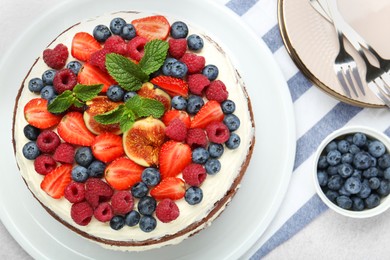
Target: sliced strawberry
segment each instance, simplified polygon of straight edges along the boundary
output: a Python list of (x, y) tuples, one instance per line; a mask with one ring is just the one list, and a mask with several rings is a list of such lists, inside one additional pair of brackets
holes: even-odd
[(159, 183), (159, 184), (152, 189), (150, 193), (152, 197), (153, 197), (157, 200), (169, 199), (173, 200), (177, 200), (183, 198), (185, 194), (185, 183), (182, 179), (175, 177), (168, 177), (164, 179)]
[(71, 53), (73, 57), (79, 60), (84, 61), (88, 61), (90, 58), (91, 54), (101, 49), (102, 47), (98, 41), (90, 34), (85, 32), (79, 32), (74, 35), (71, 46)]
[(116, 84), (116, 82), (108, 73), (104, 72), (97, 67), (94, 66), (88, 63), (84, 63), (83, 67), (81, 68), (79, 73), (78, 76), (78, 82), (82, 84), (88, 85), (97, 84), (104, 84), (103, 88), (101, 92), (106, 92), (109, 87), (110, 86)]
[(70, 164), (62, 164), (46, 175), (41, 183), (41, 189), (45, 191), (47, 194), (56, 199), (57, 199), (61, 198), (64, 194), (65, 193), (65, 189), (72, 180), (71, 173), (72, 169), (72, 165)]
[(169, 76), (162, 75), (154, 78), (150, 81), (152, 83), (158, 86), (162, 89), (166, 91), (171, 97), (179, 95), (185, 97), (189, 96), (188, 95), (188, 83), (182, 79)]
[(94, 157), (101, 161), (106, 162), (104, 163), (110, 162), (117, 158), (118, 158), (124, 154), (124, 149), (122, 143), (122, 137), (114, 134), (112, 133), (107, 132), (97, 136), (91, 146)]
[(105, 170), (105, 178), (108, 184), (113, 188), (117, 190), (125, 190), (130, 188), (136, 183), (141, 181), (142, 172), (145, 168), (137, 164), (128, 158), (126, 157), (122, 157), (115, 160), (108, 165)]
[(192, 120), (191, 124), (191, 128), (204, 128), (210, 123), (214, 121), (218, 121), (219, 122), (223, 120), (224, 116), (221, 106), (217, 101), (211, 100), (206, 103), (194, 117)]
[(68, 112), (62, 119), (58, 125), (57, 130), (58, 134), (63, 140), (69, 143), (77, 145), (88, 146), (92, 145), (95, 139), (95, 135), (90, 132), (87, 128), (85, 124), (83, 119), (83, 115), (79, 112)]
[(167, 19), (163, 16), (159, 15), (155, 15), (134, 20), (131, 22), (135, 28), (137, 33), (137, 35), (141, 36), (149, 40), (158, 39), (163, 40), (167, 39), (170, 29), (170, 25)]
[(190, 146), (187, 144), (171, 140), (163, 144), (160, 150), (159, 157), (159, 161), (160, 173), (162, 178), (173, 177), (177, 176), (187, 165), (191, 163), (192, 159), (192, 154)]
[(26, 120), (29, 124), (34, 126), (40, 129), (44, 129), (49, 128), (56, 125), (60, 122), (61, 118), (61, 116), (50, 113), (47, 109), (47, 105), (48, 101), (42, 98), (36, 98), (32, 99), (25, 105), (24, 110), (24, 116)]
[(184, 123), (187, 128), (190, 128), (191, 124), (191, 120), (189, 115), (187, 112), (180, 110), (169, 110), (169, 111), (165, 113), (161, 119), (166, 126), (168, 126), (171, 121), (176, 118), (178, 118)]

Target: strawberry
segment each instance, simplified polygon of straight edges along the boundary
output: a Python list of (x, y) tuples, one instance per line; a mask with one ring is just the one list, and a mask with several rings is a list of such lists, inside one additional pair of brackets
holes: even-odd
[(108, 165), (105, 170), (105, 178), (108, 184), (113, 188), (117, 190), (125, 190), (130, 188), (136, 183), (141, 181), (142, 172), (145, 168), (137, 164), (128, 158), (126, 157), (122, 157), (115, 160)]
[(210, 123), (214, 121), (218, 121), (219, 122), (223, 120), (224, 116), (223, 112), (220, 105), (217, 101), (213, 100), (211, 100), (206, 103), (194, 117), (191, 122), (191, 128), (204, 128)]
[(91, 146), (94, 157), (99, 160), (105, 162), (105, 163), (110, 162), (124, 154), (124, 149), (122, 143), (122, 137), (114, 134), (112, 133), (106, 132), (97, 136)]
[(163, 40), (167, 39), (170, 29), (170, 25), (167, 19), (163, 16), (159, 15), (154, 15), (156, 16), (150, 16), (137, 19), (136, 19), (131, 22), (135, 28), (138, 36), (141, 36), (149, 40), (158, 39)]
[(106, 92), (109, 87), (110, 86), (116, 84), (115, 80), (107, 73), (102, 71), (97, 67), (94, 66), (89, 63), (84, 63), (83, 67), (81, 68), (79, 73), (78, 76), (78, 82), (81, 84), (89, 85), (96, 84), (102, 84), (104, 85), (102, 91), (102, 92)]
[(174, 177), (180, 173), (187, 165), (191, 163), (192, 159), (192, 154), (190, 146), (187, 144), (171, 140), (162, 145), (159, 155), (159, 162), (160, 172), (162, 179), (169, 177)]
[(46, 129), (56, 125), (60, 122), (61, 118), (61, 116), (50, 113), (47, 109), (47, 107), (48, 101), (42, 98), (36, 98), (32, 99), (25, 105), (24, 110), (24, 116), (27, 122), (31, 125), (40, 129)]
[(90, 132), (87, 128), (85, 124), (83, 119), (83, 115), (79, 112), (68, 112), (62, 119), (58, 125), (57, 130), (58, 134), (63, 140), (69, 143), (77, 145), (88, 146), (92, 145), (95, 139), (95, 135)]
[(72, 165), (70, 164), (62, 164), (46, 175), (40, 185), (42, 190), (44, 190), (47, 194), (56, 199), (60, 198), (64, 195), (65, 191), (65, 190), (68, 185), (72, 180), (71, 173), (72, 169)]
[(71, 53), (73, 57), (79, 60), (84, 61), (88, 61), (90, 58), (91, 54), (101, 49), (102, 47), (98, 41), (90, 34), (85, 32), (80, 32), (75, 34), (72, 41), (71, 48)]
[(189, 115), (187, 112), (180, 110), (169, 110), (169, 111), (165, 113), (161, 119), (163, 123), (167, 126), (171, 123), (170, 122), (176, 118), (178, 118), (184, 123), (187, 128), (190, 128), (191, 124), (191, 120)]
[(188, 83), (182, 79), (169, 76), (161, 75), (152, 79), (150, 82), (158, 86), (169, 94), (171, 97), (179, 95), (185, 97), (189, 96), (188, 95)]
[(151, 196), (155, 198), (157, 200), (169, 199), (173, 200), (177, 200), (183, 198), (185, 194), (186, 189), (185, 188), (185, 183), (182, 179), (175, 177), (169, 177), (164, 179), (156, 186), (150, 191)]

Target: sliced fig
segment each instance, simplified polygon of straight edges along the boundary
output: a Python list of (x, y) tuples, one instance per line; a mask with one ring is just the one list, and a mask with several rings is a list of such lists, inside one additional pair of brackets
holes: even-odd
[(152, 83), (148, 82), (143, 84), (141, 88), (137, 92), (139, 96), (147, 98), (154, 99), (161, 102), (164, 106), (165, 107), (165, 111), (168, 111), (171, 107), (171, 99), (169, 95), (163, 90), (159, 88), (156, 88)]
[(159, 152), (160, 148), (164, 142), (165, 138), (165, 126), (163, 122), (159, 120), (152, 117), (148, 117), (143, 119), (136, 121), (130, 129), (123, 134), (123, 144), (126, 155), (132, 160), (136, 163), (142, 166), (148, 167), (153, 166), (157, 166), (159, 159)]
[(109, 132), (117, 135), (121, 134), (119, 123), (105, 125), (97, 122), (94, 118), (96, 115), (105, 113), (114, 109), (123, 102), (114, 102), (110, 100), (107, 96), (98, 96), (87, 102), (88, 107), (83, 116), (86, 125), (89, 130), (93, 133), (97, 135), (105, 132)]

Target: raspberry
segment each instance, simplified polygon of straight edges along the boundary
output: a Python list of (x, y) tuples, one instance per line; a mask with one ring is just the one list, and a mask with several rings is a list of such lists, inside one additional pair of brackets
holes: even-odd
[(79, 225), (84, 226), (88, 225), (91, 220), (93, 215), (93, 211), (92, 207), (88, 203), (84, 201), (85, 202), (79, 202), (72, 205), (71, 210), (71, 217), (75, 223), (77, 223)]
[(178, 207), (173, 200), (169, 199), (164, 199), (157, 205), (156, 210), (156, 216), (161, 222), (166, 223), (170, 222), (176, 219), (180, 214), (179, 208)]
[(168, 40), (169, 46), (169, 47), (168, 51), (171, 57), (178, 59), (182, 58), (185, 53), (186, 53), (187, 47), (187, 40), (185, 39), (174, 39), (172, 38)]
[(68, 69), (64, 69), (57, 71), (57, 72), (54, 77), (53, 84), (55, 91), (59, 94), (60, 94), (67, 90), (72, 90), (77, 83), (77, 77), (72, 70)]
[(205, 94), (208, 100), (214, 100), (220, 103), (228, 99), (229, 94), (224, 83), (223, 82), (219, 80), (214, 80), (216, 81), (211, 82), (207, 89), (206, 88)]
[(85, 198), (85, 186), (83, 183), (75, 182), (71, 182), (65, 189), (64, 196), (69, 202), (74, 203), (80, 202), (84, 200)]
[(194, 94), (198, 95), (202, 95), (202, 91), (210, 84), (210, 82), (208, 78), (202, 74), (193, 74), (188, 76), (188, 82), (189, 90)]
[(47, 174), (56, 168), (57, 164), (55, 160), (49, 155), (45, 154), (42, 154), (37, 157), (34, 162), (34, 167), (36, 172), (42, 175), (46, 175)]
[(62, 68), (65, 66), (69, 53), (68, 54), (68, 49), (65, 45), (61, 44), (59, 44), (53, 49), (48, 49), (44, 50), (43, 55), (43, 59), (46, 64), (50, 67), (57, 70)]
[(73, 164), (74, 161), (75, 149), (72, 144), (66, 143), (61, 143), (54, 152), (53, 159), (58, 162), (63, 163)]
[(115, 214), (122, 214), (122, 215), (126, 214), (132, 210), (134, 205), (133, 198), (130, 192), (128, 191), (118, 191), (113, 195), (111, 199), (111, 203), (113, 210)]
[(147, 39), (140, 36), (137, 36), (131, 40), (127, 43), (127, 52), (131, 59), (135, 60), (136, 61), (140, 61), (142, 58), (144, 54), (144, 47), (147, 42)]
[(172, 120), (166, 128), (165, 131), (166, 136), (173, 140), (178, 141), (180, 142), (185, 140), (187, 133), (187, 129), (183, 121), (178, 118), (176, 118)]
[(184, 181), (188, 184), (192, 186), (200, 186), (204, 180), (205, 180), (207, 175), (205, 169), (201, 164), (191, 163), (185, 167), (182, 173)]
[(221, 122), (215, 121), (206, 126), (206, 132), (210, 142), (218, 143), (220, 144), (224, 143), (228, 140), (230, 136), (230, 132), (226, 125)]
[(50, 153), (54, 152), (61, 142), (59, 137), (54, 131), (50, 130), (44, 130), (38, 135), (37, 140), (37, 145), (40, 151), (46, 153)]
[(96, 178), (89, 178), (85, 183), (85, 191), (86, 189), (85, 197), (87, 202), (94, 208), (95, 208), (102, 202), (106, 202), (110, 200), (113, 194), (113, 191), (111, 187), (105, 182), (100, 179)]
[(200, 147), (206, 148), (208, 142), (206, 134), (204, 130), (200, 128), (192, 128), (187, 131), (186, 142), (192, 149)]
[(121, 55), (125, 55), (126, 53), (126, 43), (123, 38), (117, 35), (112, 35), (114, 36), (111, 36), (106, 40), (104, 45), (104, 49), (108, 50), (111, 53), (116, 53)]
[(101, 222), (106, 222), (110, 221), (113, 216), (114, 216), (112, 207), (108, 202), (104, 202), (102, 203), (101, 203), (96, 207), (94, 211), (94, 215), (97, 220)]
[(101, 49), (91, 54), (89, 62), (90, 62), (90, 64), (95, 66), (99, 68), (101, 71), (106, 72), (107, 72), (107, 70), (105, 64), (106, 58), (106, 54), (110, 53), (110, 51), (106, 49)]
[(205, 59), (203, 56), (199, 56), (193, 53), (185, 53), (181, 59), (180, 60), (186, 64), (188, 69), (188, 73), (190, 74), (201, 73), (202, 70), (205, 65)]

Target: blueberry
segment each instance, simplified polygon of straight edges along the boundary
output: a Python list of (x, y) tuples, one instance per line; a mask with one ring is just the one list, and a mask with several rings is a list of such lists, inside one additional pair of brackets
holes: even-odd
[(390, 154), (384, 154), (383, 156), (379, 157), (377, 163), (378, 161), (378, 165), (381, 169), (385, 169), (390, 167)]
[(356, 194), (359, 193), (362, 188), (362, 184), (360, 180), (356, 177), (350, 177), (345, 181), (344, 186), (346, 190), (347, 191), (352, 194)]
[(42, 98), (48, 100), (52, 99), (53, 98), (57, 95), (55, 91), (53, 86), (51, 85), (47, 85), (43, 88), (42, 89), (40, 93)]
[(231, 133), (229, 138), (227, 142), (225, 144), (227, 148), (231, 149), (235, 149), (239, 147), (241, 139), (240, 139), (239, 135), (238, 135), (235, 133)]
[(209, 153), (206, 149), (202, 147), (197, 147), (199, 148), (195, 148), (192, 152), (192, 161), (195, 163), (201, 164), (205, 164), (206, 162), (209, 158)]
[(377, 193), (381, 196), (383, 197), (389, 195), (390, 191), (390, 185), (388, 180), (382, 180), (381, 182), (380, 180), (380, 185), (378, 189), (377, 188)]
[(383, 174), (385, 175), (383, 176), (385, 179), (390, 180), (390, 167), (389, 167), (385, 169)]
[(37, 138), (40, 133), (40, 129), (37, 128), (29, 124), (24, 127), (23, 132), (26, 138), (32, 141), (36, 141)]
[(187, 45), (189, 49), (190, 50), (194, 51), (198, 51), (202, 49), (204, 47), (204, 43), (202, 38), (198, 35), (197, 34), (193, 34), (189, 36), (188, 35), (187, 41)]
[(82, 66), (82, 64), (78, 61), (70, 61), (66, 66), (66, 68), (70, 69), (75, 75), (79, 75), (78, 74)]
[(182, 38), (186, 38), (189, 32), (188, 27), (184, 22), (180, 21), (175, 21), (171, 26), (170, 33), (172, 38), (177, 39)]
[(172, 66), (171, 72), (171, 76), (175, 77), (176, 78), (183, 78), (187, 75), (188, 69), (187, 65), (184, 63), (180, 61), (176, 61)]
[(75, 160), (78, 164), (82, 166), (87, 167), (91, 164), (94, 159), (94, 157), (92, 151), (90, 147), (84, 146), (86, 147), (82, 147), (78, 148), (75, 154)]
[[(212, 143), (210, 143), (208, 147), (208, 151), (211, 158), (220, 158), (224, 152), (224, 148), (222, 144)], [(389, 171), (390, 173), (390, 170)]]
[(331, 190), (327, 190), (325, 193), (325, 195), (328, 199), (334, 203), (335, 203), (336, 199), (339, 195), (337, 191)]
[(334, 166), (340, 163), (341, 161), (341, 153), (337, 150), (332, 150), (327, 153), (327, 161), (329, 165)]
[(355, 167), (356, 168), (361, 170), (368, 169), (371, 165), (372, 162), (371, 159), (370, 155), (366, 152), (362, 151), (360, 152), (358, 152), (354, 157), (353, 164)]
[(338, 174), (338, 166), (329, 166), (327, 169), (327, 173), (330, 175), (334, 175)]
[(153, 186), (157, 185), (160, 181), (160, 172), (155, 168), (154, 168), (149, 167), (144, 169), (141, 175), (141, 178), (144, 183), (149, 186)]
[(117, 215), (113, 217), (112, 217), (109, 224), (110, 224), (110, 227), (115, 230), (120, 230), (125, 224), (125, 220), (123, 216)]
[(366, 178), (369, 179), (369, 178), (378, 176), (378, 169), (375, 167), (371, 167), (369, 168), (365, 170), (364, 170), (362, 175)]
[(156, 200), (153, 198), (149, 196), (145, 196), (141, 198), (138, 203), (138, 212), (144, 215), (152, 215), (156, 208)]
[(110, 23), (110, 29), (112, 33), (116, 35), (120, 35), (122, 31), (124, 26), (127, 24), (125, 20), (119, 17), (112, 19)]
[(230, 100), (226, 100), (221, 103), (221, 107), (224, 114), (230, 114), (234, 112), (236, 108), (234, 101)]
[(135, 226), (139, 223), (141, 215), (137, 212), (138, 211), (132, 210), (127, 214), (125, 216), (125, 224), (131, 227), (134, 226)]
[(191, 205), (195, 205), (201, 202), (203, 198), (203, 194), (202, 190), (198, 187), (193, 186), (189, 188), (188, 188), (185, 193), (185, 201)]
[(354, 177), (359, 178), (357, 179), (362, 180), (362, 171), (360, 170), (354, 169), (354, 171), (351, 176)]
[(118, 85), (111, 85), (108, 89), (106, 95), (107, 93), (107, 96), (110, 100), (115, 102), (122, 101), (124, 97), (125, 93), (124, 89), (122, 88)]
[(351, 197), (352, 203), (353, 203), (352, 206), (352, 210), (356, 211), (360, 211), (364, 210), (365, 207), (364, 202), (361, 198), (357, 197)]
[(123, 39), (127, 40), (130, 40), (134, 38), (136, 35), (136, 31), (135, 27), (131, 24), (125, 24), (123, 27), (121, 33), (120, 31), (120, 35)]
[(136, 198), (141, 198), (147, 195), (148, 191), (149, 190), (147, 185), (146, 184), (142, 182), (137, 182), (139, 183), (135, 183), (131, 188), (131, 191), (132, 195)]
[(317, 178), (320, 186), (326, 186), (328, 181), (328, 174), (324, 171), (318, 171), (317, 174)]
[(380, 204), (380, 197), (376, 194), (371, 194), (364, 200), (366, 208), (368, 208), (369, 209), (374, 208)]
[(137, 93), (133, 91), (129, 91), (125, 93), (123, 99), (124, 103), (125, 102), (133, 97), (137, 95)]
[(339, 195), (349, 196), (348, 197), (352, 194), (350, 192), (346, 190), (345, 186), (342, 186), (338, 191)]
[(355, 133), (353, 136), (353, 143), (359, 147), (361, 148), (365, 146), (367, 143), (367, 136), (363, 133)]
[(89, 176), (87, 168), (84, 167), (79, 165), (75, 165), (77, 166), (74, 166), (71, 172), (72, 179), (76, 182), (84, 183), (88, 178)]
[(224, 116), (223, 122), (228, 128), (230, 132), (237, 130), (240, 126), (240, 120), (236, 115), (232, 114), (228, 114)]
[(93, 36), (98, 42), (103, 43), (112, 35), (110, 29), (105, 25), (100, 24), (100, 25), (95, 26), (95, 27), (93, 30)]
[(336, 198), (336, 204), (340, 207), (344, 209), (348, 209), (352, 208), (352, 201), (348, 196), (342, 195)]
[(40, 93), (40, 92), (44, 86), (43, 81), (39, 78), (34, 78), (30, 80), (28, 84), (28, 88), (31, 92), (36, 93)]
[(359, 147), (357, 145), (353, 144), (351, 144), (349, 150), (350, 153), (354, 155), (360, 152), (361, 151)]
[(40, 154), (40, 152), (38, 147), (35, 141), (28, 141), (23, 147), (22, 152), (25, 158), (29, 160), (33, 160), (37, 158)]
[(325, 150), (327, 152), (329, 152), (333, 150), (337, 150), (337, 145), (336, 141), (331, 141), (330, 143), (326, 145)]
[(180, 96), (174, 96), (171, 101), (171, 103), (172, 107), (178, 110), (182, 110), (186, 109), (187, 105), (187, 101), (184, 97)]
[(215, 159), (208, 159), (206, 163), (205, 162), (205, 167), (206, 171), (208, 174), (213, 175), (217, 174), (220, 170), (221, 168), (221, 164), (219, 160)]
[(144, 216), (143, 215), (140, 219), (139, 224), (140, 229), (145, 232), (149, 232), (153, 231), (156, 227), (157, 223), (156, 219), (152, 216), (148, 215)]
[(371, 193), (371, 188), (369, 187), (369, 183), (367, 179), (366, 179), (362, 181), (362, 186), (360, 192), (358, 193), (358, 197), (362, 198), (363, 199), (367, 198)]
[(199, 112), (199, 110), (203, 107), (204, 103), (204, 101), (202, 98), (202, 97), (195, 95), (190, 95), (187, 101), (187, 112), (192, 115), (193, 115)]
[(341, 161), (341, 163), (347, 163), (351, 164), (353, 161), (353, 155), (351, 153), (347, 152), (347, 153), (342, 154)]
[(215, 80), (218, 77), (219, 71), (218, 67), (214, 65), (210, 64), (208, 65), (207, 65), (203, 68), (202, 73), (205, 76), (211, 81)]
[(172, 74), (172, 69), (174, 65), (177, 61), (177, 59), (168, 57), (164, 62), (161, 68), (162, 73), (167, 76), (171, 76)]
[(340, 189), (344, 183), (342, 177), (339, 175), (333, 175), (329, 178), (328, 182), (327, 187), (332, 190), (334, 190), (336, 191)]
[(94, 177), (99, 178), (103, 177), (105, 168), (106, 168), (106, 164), (98, 160), (95, 160), (88, 166), (87, 171), (88, 169), (88, 174), (90, 177)]
[(370, 142), (368, 146), (368, 151), (373, 157), (378, 158), (382, 156), (386, 151), (386, 149), (383, 143), (377, 140), (373, 140), (375, 141)]
[(53, 85), (54, 78), (56, 73), (56, 70), (52, 69), (49, 69), (45, 71), (42, 75), (42, 80), (44, 85)]
[(376, 158), (372, 156), (370, 157), (371, 161), (371, 165), (372, 167), (376, 167), (377, 165), (377, 158)]
[(353, 167), (349, 164), (345, 163), (341, 164), (340, 164), (338, 168), (338, 172), (341, 177), (346, 178), (352, 175), (353, 171), (354, 171)]
[(375, 190), (379, 188), (381, 183), (380, 179), (377, 177), (373, 177), (368, 180), (369, 186), (372, 190)]
[(349, 142), (348, 142), (345, 140), (341, 140), (337, 143), (338, 149), (341, 153), (347, 153), (349, 150), (350, 145)]

